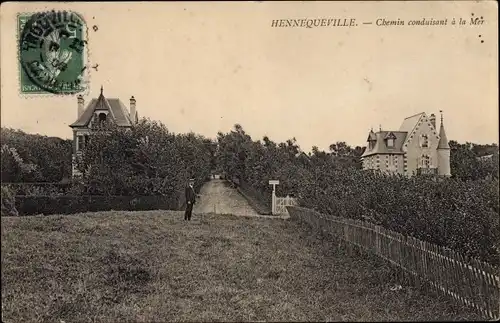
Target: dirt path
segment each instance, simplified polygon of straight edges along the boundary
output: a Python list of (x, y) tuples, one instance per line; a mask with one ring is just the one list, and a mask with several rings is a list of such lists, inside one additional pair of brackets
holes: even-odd
[(215, 179), (208, 182), (202, 187), (200, 192), (201, 196), (198, 200), (194, 207), (193, 213), (196, 214), (208, 213), (223, 214), (231, 214), (241, 216), (259, 216), (259, 214), (252, 208), (244, 197), (235, 189), (229, 186), (225, 180)]

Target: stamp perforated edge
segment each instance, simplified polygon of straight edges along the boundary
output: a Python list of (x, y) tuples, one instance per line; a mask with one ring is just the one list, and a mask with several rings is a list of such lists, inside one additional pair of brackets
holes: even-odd
[(37, 13), (51, 11), (49, 10), (39, 10), (41, 11), (25, 12), (18, 12), (16, 16), (16, 44), (17, 42), (16, 51), (16, 65), (18, 69), (17, 78), (18, 92), (18, 96), (24, 99), (35, 99), (57, 97), (63, 97), (61, 98), (76, 96), (80, 95), (85, 96), (89, 94), (90, 90), (91, 73), (90, 68), (90, 50), (88, 45), (89, 43), (89, 29), (86, 18), (79, 12), (76, 12), (84, 22), (86, 28), (81, 32), (85, 33), (82, 36), (86, 42), (85, 50), (83, 52), (83, 59), (85, 68), (83, 75), (83, 80), (86, 85), (85, 90), (77, 93), (52, 93), (48, 92), (40, 93), (23, 93), (22, 88), (21, 79), (22, 67), (20, 63), (20, 39), (19, 20), (21, 15), (32, 15)]

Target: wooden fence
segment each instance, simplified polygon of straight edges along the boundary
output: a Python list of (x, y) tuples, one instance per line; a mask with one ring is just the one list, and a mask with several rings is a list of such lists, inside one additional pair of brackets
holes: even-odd
[(449, 249), (415, 239), (367, 222), (321, 214), (312, 210), (291, 205), (288, 209), (291, 218), (307, 223), (317, 230), (336, 235), (345, 241), (380, 257), (398, 267), (410, 277), (415, 284), (425, 284), (457, 301), (463, 305), (472, 307), (488, 318), (498, 320), (500, 316), (500, 285), (499, 270), (489, 264), (472, 259), (466, 259), (461, 255)]
[(274, 200), (275, 206), (272, 208), (275, 210), (275, 214), (286, 214), (287, 212), (287, 207), (290, 206), (298, 206), (298, 202), (296, 198), (293, 198), (287, 195), (286, 197), (275, 197)]

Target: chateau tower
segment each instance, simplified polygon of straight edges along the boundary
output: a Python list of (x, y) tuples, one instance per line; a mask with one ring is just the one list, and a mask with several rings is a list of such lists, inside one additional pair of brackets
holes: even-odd
[(450, 157), (450, 148), (444, 127), (442, 111), (441, 111), (441, 122), (439, 134), (439, 140), (437, 149), (438, 159), (438, 174), (442, 176), (451, 176)]

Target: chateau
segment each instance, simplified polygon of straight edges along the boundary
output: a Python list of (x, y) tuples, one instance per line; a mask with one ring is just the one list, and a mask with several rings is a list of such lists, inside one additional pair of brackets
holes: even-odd
[(88, 135), (93, 131), (100, 129), (107, 124), (112, 123), (120, 127), (124, 127), (129, 128), (138, 122), (138, 113), (136, 107), (136, 101), (133, 95), (130, 99), (130, 112), (118, 98), (105, 98), (103, 94), (103, 89), (101, 85), (101, 92), (97, 99), (93, 98), (85, 109), (84, 106), (85, 104), (84, 99), (80, 94), (77, 98), (77, 120), (69, 126), (73, 129), (73, 164), (72, 175), (74, 177), (81, 174), (76, 167), (77, 157), (81, 156), (81, 151), (85, 146), (88, 141)]
[(433, 113), (429, 117), (424, 112), (405, 118), (398, 131), (385, 131), (381, 129), (376, 133), (371, 130), (368, 135), (368, 144), (365, 151), (361, 157), (362, 159), (363, 169), (369, 169), (380, 170), (385, 172), (403, 174), (407, 176), (429, 174), (445, 176), (451, 176), (450, 169), (450, 149), (446, 135), (442, 115), (439, 134), (436, 125), (436, 118)]

